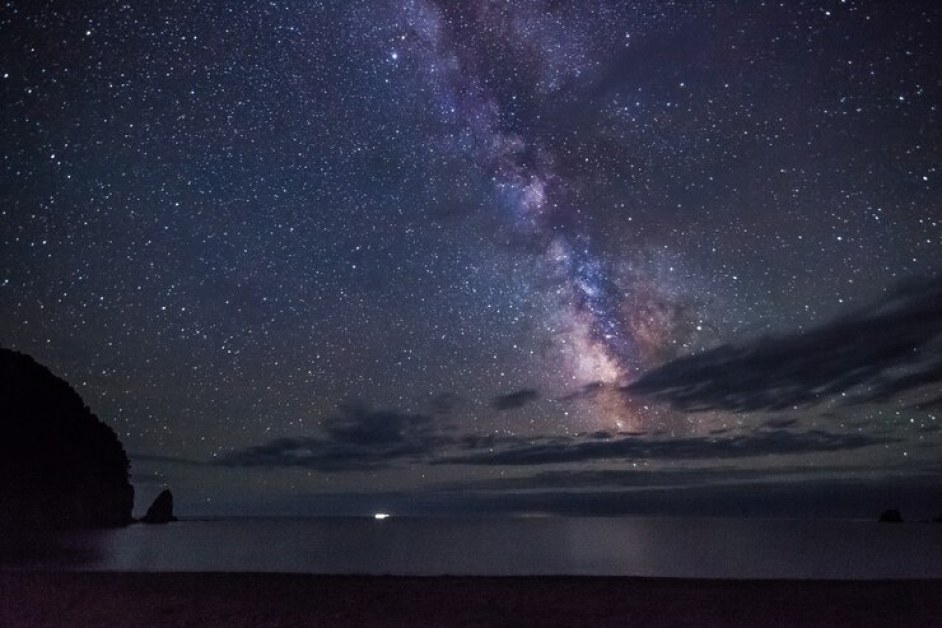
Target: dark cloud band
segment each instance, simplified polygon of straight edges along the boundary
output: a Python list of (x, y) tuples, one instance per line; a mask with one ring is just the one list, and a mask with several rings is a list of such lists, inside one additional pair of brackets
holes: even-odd
[(600, 461), (659, 459), (676, 460), (743, 458), (779, 454), (797, 454), (826, 451), (849, 450), (896, 441), (892, 439), (861, 434), (841, 434), (815, 430), (804, 432), (773, 430), (723, 438), (697, 437), (666, 439), (651, 439), (640, 437), (624, 437), (600, 439), (594, 434), (588, 439), (548, 439), (523, 446), (512, 446), (502, 449), (480, 451), (435, 460), (432, 464), (508, 465), (512, 466), (574, 463)]
[(808, 406), (841, 394), (850, 402), (875, 402), (891, 400), (911, 391), (942, 381), (942, 277), (906, 285), (871, 307), (808, 332), (773, 338), (763, 338), (737, 346), (725, 345), (697, 355), (681, 358), (648, 372), (626, 389), (629, 394), (643, 395), (667, 402), (684, 411), (728, 410), (735, 411), (781, 410), (799, 406)]
[(522, 389), (514, 392), (496, 397), (492, 402), (492, 407), (497, 410), (508, 410), (521, 408), (539, 399), (540, 395), (538, 391), (534, 389)]
[(345, 414), (328, 420), (324, 435), (316, 437), (282, 438), (230, 453), (216, 463), (226, 466), (251, 467), (299, 467), (325, 472), (372, 470), (419, 462), (436, 465), (525, 466), (642, 460), (675, 460), (731, 459), (859, 449), (873, 445), (897, 442), (896, 438), (855, 433), (836, 433), (819, 430), (801, 431), (765, 428), (741, 433), (680, 438), (665, 438), (597, 432), (568, 436), (552, 436), (456, 435), (435, 428), (429, 417), (388, 411), (348, 410)]

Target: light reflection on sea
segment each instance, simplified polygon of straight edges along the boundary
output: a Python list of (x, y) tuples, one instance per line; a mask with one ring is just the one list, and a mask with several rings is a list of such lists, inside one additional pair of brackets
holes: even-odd
[(72, 533), (59, 542), (69, 560), (63, 563), (50, 553), (32, 562), (33, 567), (128, 571), (210, 571), (291, 572), (328, 574), (457, 575), (605, 575), (714, 578), (800, 578), (861, 579), (942, 578), (942, 524), (882, 524), (864, 521), (674, 518), (391, 518), (384, 520), (365, 518), (276, 519), (239, 519), (208, 521), (182, 521), (165, 525), (135, 525), (118, 529)]

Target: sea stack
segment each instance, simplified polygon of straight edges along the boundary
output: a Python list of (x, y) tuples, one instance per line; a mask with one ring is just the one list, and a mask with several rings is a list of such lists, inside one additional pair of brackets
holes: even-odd
[(893, 509), (889, 509), (882, 512), (879, 518), (879, 522), (890, 523), (899, 523), (903, 522), (902, 516), (899, 510)]
[(144, 523), (162, 524), (178, 520), (173, 514), (173, 497), (170, 490), (163, 490), (157, 497), (148, 509), (146, 515), (140, 520)]

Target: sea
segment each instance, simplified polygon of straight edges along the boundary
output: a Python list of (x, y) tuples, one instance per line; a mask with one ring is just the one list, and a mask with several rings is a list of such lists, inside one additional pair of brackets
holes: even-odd
[(171, 572), (184, 571), (269, 572), (327, 574), (498, 576), (566, 575), (754, 579), (887, 579), (942, 578), (942, 525), (930, 523), (881, 523), (866, 521), (640, 517), (604, 518), (428, 518), (392, 517), (334, 518), (304, 519), (243, 519), (185, 520), (163, 525), (137, 524), (117, 529), (75, 532), (57, 538), (54, 551), (44, 551), (18, 564), (17, 568)]

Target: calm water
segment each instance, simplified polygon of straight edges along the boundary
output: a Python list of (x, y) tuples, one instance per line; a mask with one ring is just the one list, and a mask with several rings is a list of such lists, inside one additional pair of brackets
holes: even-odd
[[(393, 518), (382, 521), (348, 518), (315, 519), (184, 521), (162, 526), (134, 525), (123, 529), (78, 533), (63, 540), (71, 568), (140, 571), (241, 571), (417, 575), (613, 575), (730, 578), (942, 578), (942, 524), (879, 524), (874, 522), (649, 518), (543, 518), (535, 519)], [(63, 566), (59, 559), (47, 555), (38, 566)]]

